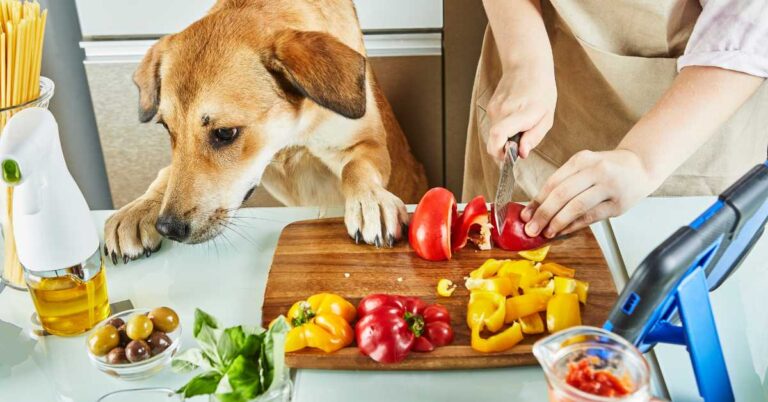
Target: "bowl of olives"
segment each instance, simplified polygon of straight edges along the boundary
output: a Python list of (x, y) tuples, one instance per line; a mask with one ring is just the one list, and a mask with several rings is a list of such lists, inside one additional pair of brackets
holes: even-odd
[(178, 316), (175, 311), (167, 307), (159, 307), (154, 309), (132, 309), (111, 316), (91, 330), (86, 339), (86, 346), (90, 360), (100, 370), (115, 377), (127, 380), (137, 380), (146, 378), (157, 373), (170, 364), (172, 358), (180, 348), (181, 338), (181, 327)]

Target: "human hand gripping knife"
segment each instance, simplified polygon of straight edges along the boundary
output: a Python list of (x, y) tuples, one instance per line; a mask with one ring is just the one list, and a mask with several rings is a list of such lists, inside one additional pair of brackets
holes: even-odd
[(644, 353), (658, 343), (685, 345), (689, 352), (700, 395), (707, 401), (733, 401), (734, 397), (714, 319), (708, 293), (716, 289), (734, 272), (762, 234), (768, 217), (768, 162), (756, 166), (719, 196), (717, 201), (689, 225), (679, 229), (646, 257), (623, 290), (603, 327), (620, 335), (637, 346)]

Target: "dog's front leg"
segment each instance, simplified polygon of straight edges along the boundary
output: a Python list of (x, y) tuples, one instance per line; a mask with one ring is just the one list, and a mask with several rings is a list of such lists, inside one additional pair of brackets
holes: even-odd
[(169, 166), (159, 171), (158, 175), (144, 194), (115, 213), (106, 221), (104, 237), (105, 241), (105, 254), (116, 264), (120, 258), (125, 263), (143, 256), (148, 256), (159, 249), (161, 245), (162, 237), (155, 228), (156, 222), (167, 185), (169, 170)]
[(345, 222), (348, 233), (357, 242), (362, 241), (379, 247), (383, 245), (391, 247), (403, 236), (403, 228), (408, 222), (408, 216), (404, 203), (400, 199), (385, 188), (390, 170), (390, 162), (388, 153), (385, 145), (369, 142), (363, 142), (346, 151), (351, 154), (341, 173), (342, 190), (345, 200)]

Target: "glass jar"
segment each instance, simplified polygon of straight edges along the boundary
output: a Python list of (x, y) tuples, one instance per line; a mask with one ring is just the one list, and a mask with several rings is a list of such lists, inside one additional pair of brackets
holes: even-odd
[[(0, 204), (2, 208), (0, 215), (2, 218), (2, 231), (4, 240), (4, 244), (3, 248), (4, 252), (2, 264), (2, 274), (0, 277), (5, 285), (12, 288), (22, 290), (26, 288), (23, 269), (18, 258), (13, 231), (12, 212), (13, 187), (2, 186), (5, 194), (0, 194)], [(53, 95), (55, 87), (53, 81), (45, 77), (40, 78), (39, 96), (34, 100), (18, 105), (0, 109), (0, 134), (10, 118), (21, 110), (31, 107), (35, 107), (48, 108), (49, 102)]]
[(106, 277), (100, 249), (98, 249), (83, 263), (61, 269), (40, 272), (25, 270), (26, 283), (33, 301), (41, 325), (49, 333), (61, 336), (74, 336), (85, 332), (110, 315)]

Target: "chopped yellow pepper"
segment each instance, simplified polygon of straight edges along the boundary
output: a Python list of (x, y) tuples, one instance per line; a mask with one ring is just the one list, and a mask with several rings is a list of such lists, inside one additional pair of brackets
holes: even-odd
[(547, 245), (547, 246), (532, 250), (518, 251), (518, 255), (531, 261), (540, 262), (544, 260), (551, 246)]
[(580, 302), (584, 304), (586, 304), (587, 300), (589, 285), (588, 283), (584, 281), (576, 280), (576, 289), (575, 291), (578, 296)]
[(578, 296), (574, 293), (570, 294), (555, 294), (549, 301), (547, 305), (547, 314), (546, 312), (547, 327), (550, 333), (553, 333), (574, 326), (581, 325), (581, 320)]
[(521, 278), (520, 285), (521, 288), (525, 289), (533, 287), (543, 287), (547, 285), (549, 281), (553, 276), (551, 272), (538, 272), (533, 275), (529, 275), (525, 277)]
[(498, 293), (486, 291), (473, 291), (470, 296), (470, 300), (467, 309), (467, 323), (470, 328), (474, 328), (482, 326), (486, 327), (490, 332), (497, 332), (504, 325), (505, 317), (506, 297)]
[(440, 279), (438, 282), (436, 291), (439, 296), (445, 297), (449, 297), (453, 294), (457, 287), (458, 286), (448, 279)]
[(575, 293), (577, 285), (577, 283), (575, 279), (568, 278), (556, 276), (554, 279), (554, 294), (562, 294)]
[(512, 277), (496, 277), (484, 279), (478, 278), (467, 278), (465, 285), (467, 289), (473, 292), (476, 291), (485, 291), (498, 293), (504, 296), (512, 295), (517, 293), (519, 276), (515, 276), (513, 281)]
[(286, 337), (286, 351), (290, 352), (299, 350), (308, 347), (318, 348), (328, 353), (338, 350), (350, 344), (354, 338), (354, 333), (349, 323), (354, 320), (356, 313), (356, 307), (340, 296), (328, 293), (321, 293), (312, 296), (305, 300), (297, 302), (289, 309), (287, 316), (291, 329)]
[(505, 330), (486, 339), (483, 339), (480, 334), (483, 325), (476, 326), (472, 328), (471, 343), (472, 348), (477, 351), (486, 353), (495, 352), (500, 352), (505, 351), (513, 347), (523, 339), (523, 335), (521, 327), (519, 323), (516, 322)]
[(539, 334), (545, 332), (544, 323), (539, 313), (535, 313), (530, 315), (522, 317), (519, 320), (522, 330), (523, 334)]
[(504, 260), (487, 259), (481, 266), (474, 270), (469, 273), (470, 278), (489, 278), (494, 276), (505, 262)]
[(571, 278), (575, 278), (575, 269), (570, 268), (557, 263), (548, 262), (543, 264), (540, 268), (541, 271), (551, 272), (553, 275), (558, 276)]
[(533, 287), (525, 288), (524, 291), (525, 294), (535, 294), (547, 297), (547, 298), (551, 297), (554, 293), (554, 280), (549, 280), (546, 286), (540, 287)]
[(538, 294), (527, 294), (506, 299), (505, 314), (505, 322), (509, 323), (520, 318), (541, 312), (546, 310), (548, 301), (550, 296)]
[(535, 268), (536, 263), (526, 260), (512, 260), (510, 261), (505, 261), (502, 265), (498, 270), (498, 276), (507, 276), (512, 273), (518, 275), (522, 278), (531, 275), (535, 275), (540, 272)]

